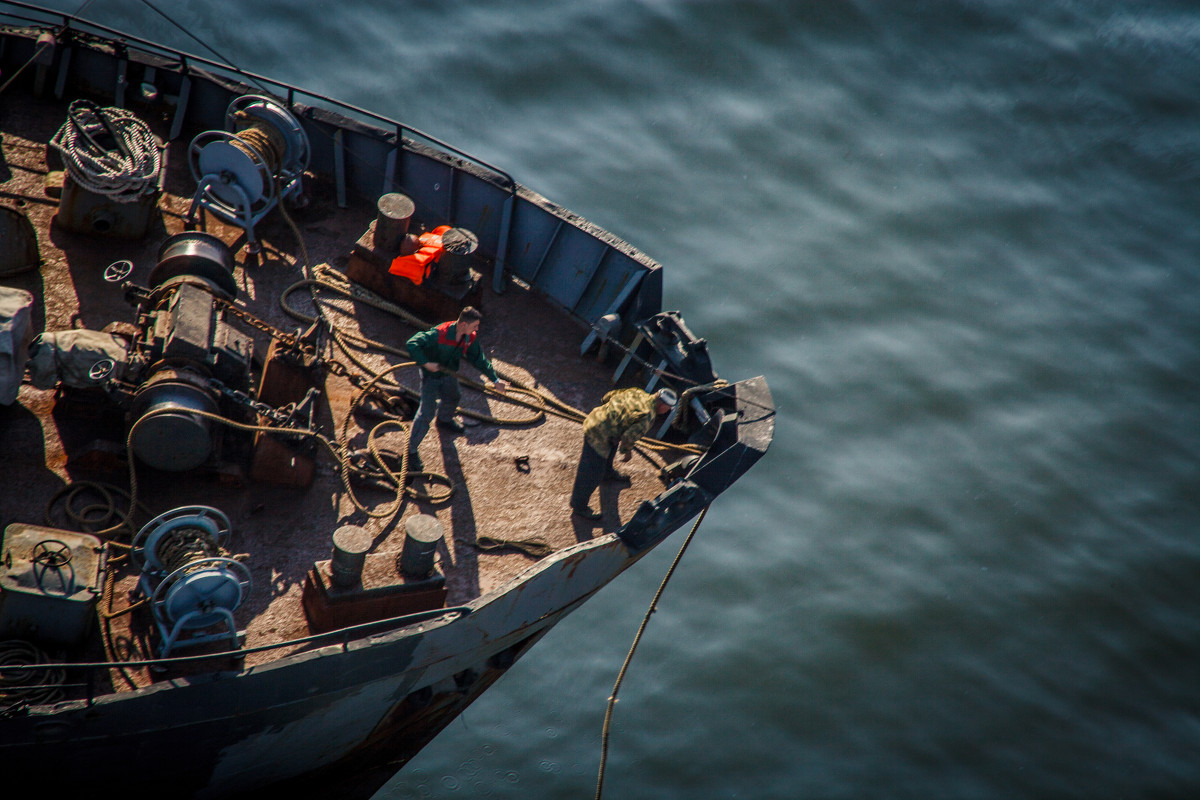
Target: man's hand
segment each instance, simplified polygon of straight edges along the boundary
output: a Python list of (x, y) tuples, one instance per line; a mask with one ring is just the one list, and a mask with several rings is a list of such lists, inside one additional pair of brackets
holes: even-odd
[(422, 368), (429, 372), (434, 373), (441, 371), (441, 365), (435, 362), (431, 361), (421, 365)]
[(510, 385), (508, 381), (501, 379), (489, 384), (489, 388), (492, 388), (501, 393), (506, 393), (506, 392)]

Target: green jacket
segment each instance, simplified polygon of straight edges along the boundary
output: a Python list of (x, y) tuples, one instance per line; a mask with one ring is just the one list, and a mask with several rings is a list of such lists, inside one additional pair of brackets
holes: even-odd
[(609, 456), (612, 441), (616, 441), (621, 454), (630, 452), (637, 441), (649, 431), (656, 417), (656, 401), (654, 396), (636, 387), (610, 391), (604, 396), (602, 405), (595, 408), (589, 413), (584, 422), (584, 434), (586, 442), (604, 458)]
[(406, 341), (406, 348), (413, 359), (419, 366), (433, 361), (451, 372), (457, 372), (463, 357), (492, 381), (499, 380), (494, 368), (476, 339), (476, 335), (472, 334), (461, 343), (457, 342), (456, 323), (447, 322), (416, 334)]

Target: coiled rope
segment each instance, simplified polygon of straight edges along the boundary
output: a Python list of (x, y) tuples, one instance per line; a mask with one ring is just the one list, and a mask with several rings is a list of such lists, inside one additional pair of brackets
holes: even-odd
[[(63, 514), (84, 532), (93, 534), (112, 535), (125, 527), (130, 535), (134, 532), (130, 516), (133, 509), (132, 503), (124, 511), (117, 506), (116, 496), (130, 501), (130, 494), (119, 487), (109, 484), (90, 481), (78, 481), (64, 487), (52, 496), (45, 509), (45, 524), (49, 527), (60, 527), (53, 519), (53, 512), (60, 500), (63, 505)], [(77, 505), (80, 500), (94, 499), (88, 495), (97, 495), (100, 502), (95, 502), (82, 506)], [(139, 505), (140, 510), (148, 514), (149, 510), (143, 505)]]
[(227, 555), (208, 531), (199, 527), (180, 527), (163, 536), (155, 549), (155, 554), (167, 575), (194, 561), (211, 557)]
[(161, 151), (149, 127), (132, 113), (119, 108), (100, 108), (90, 100), (74, 100), (69, 106), (68, 119), (50, 142), (62, 155), (70, 177), (77, 184), (90, 192), (108, 197), (119, 203), (131, 203), (156, 191), (162, 164)]
[[(251, 116), (242, 111), (235, 115), (241, 123), (248, 125), (235, 133), (236, 138), (230, 143), (237, 149), (253, 159), (261, 158), (270, 175), (274, 176), (278, 174), (286, 153), (287, 144), (283, 134), (273, 127), (261, 124), (250, 122)], [(246, 151), (246, 144), (252, 148), (253, 152)]]
[[(407, 434), (407, 429), (400, 420), (388, 419), (374, 426), (368, 434), (367, 448), (374, 461), (395, 491), (395, 498), (380, 510), (372, 511), (359, 501), (350, 483), (351, 462), (348, 445), (350, 425), (357, 407), (368, 396), (373, 385), (399, 369), (412, 366), (412, 361), (395, 365), (377, 374), (356, 394), (349, 407), (344, 421), (339, 451), (337, 459), (341, 465), (343, 484), (351, 501), (357, 509), (370, 517), (378, 518), (389, 517), (399, 510), (406, 496), (434, 503), (447, 502), (454, 492), (454, 486), (449, 477), (440, 473), (409, 470), (409, 450), (406, 438), (403, 446), (399, 473), (390, 468), (378, 446), (378, 437), (385, 428), (393, 427)], [(447, 488), (443, 493), (435, 494), (421, 491), (409, 485), (409, 481), (422, 475), (432, 482), (444, 484)]]
[(0, 717), (10, 715), (22, 707), (56, 702), (64, 696), (62, 686), (66, 673), (61, 669), (15, 670), (4, 670), (5, 666), (46, 664), (50, 661), (38, 647), (21, 640), (0, 641)]

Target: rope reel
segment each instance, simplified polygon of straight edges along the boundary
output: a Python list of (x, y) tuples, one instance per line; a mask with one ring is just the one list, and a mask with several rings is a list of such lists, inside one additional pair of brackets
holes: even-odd
[(173, 648), (228, 639), (231, 649), (237, 649), (240, 637), (233, 614), (248, 595), (252, 584), (250, 572), (244, 564), (225, 555), (230, 533), (229, 518), (217, 509), (205, 506), (185, 506), (166, 512), (145, 525), (134, 538), (131, 553), (132, 562), (142, 570), (140, 584), (143, 594), (149, 597), (155, 623), (161, 635), (160, 657), (168, 658)]
[(297, 201), (302, 191), (302, 176), (308, 166), (310, 154), (309, 140), (296, 118), (278, 101), (264, 95), (245, 95), (232, 100), (226, 111), (226, 130), (205, 131), (196, 136), (189, 147), (189, 165), (198, 185), (187, 219), (190, 224), (200, 208), (246, 231), (248, 252), (257, 253), (260, 249), (253, 228), (281, 199)]
[(200, 552), (203, 557), (218, 555), (229, 542), (231, 527), (228, 517), (217, 509), (206, 506), (185, 506), (163, 513), (142, 527), (133, 539), (131, 555), (134, 565), (142, 572), (162, 577), (186, 563), (178, 554), (186, 552)]

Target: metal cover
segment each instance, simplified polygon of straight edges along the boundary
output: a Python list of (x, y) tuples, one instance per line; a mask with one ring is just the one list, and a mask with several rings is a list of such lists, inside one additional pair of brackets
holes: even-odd
[(82, 234), (134, 241), (145, 239), (158, 216), (158, 203), (161, 192), (155, 191), (138, 197), (130, 202), (120, 202), (109, 196), (88, 190), (72, 180), (68, 173), (54, 221), (62, 229)]
[(31, 270), (40, 265), (40, 259), (36, 235), (33, 225), (24, 213), (7, 205), (0, 205), (0, 240), (4, 245), (0, 250), (0, 277), (10, 276)]
[(0, 563), (0, 635), (26, 637), (45, 642), (72, 644), (79, 642), (85, 637), (94, 618), (93, 609), (102, 587), (102, 541), (93, 535), (15, 522), (5, 528)]

